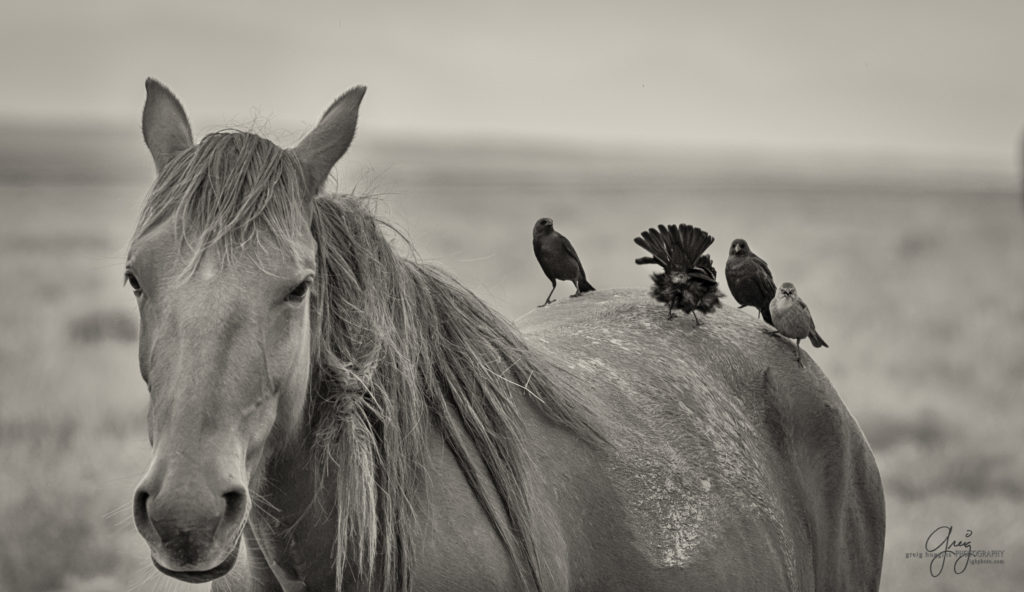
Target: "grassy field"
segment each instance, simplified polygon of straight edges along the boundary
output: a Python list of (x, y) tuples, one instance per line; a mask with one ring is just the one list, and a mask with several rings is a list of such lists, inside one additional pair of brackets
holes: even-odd
[[(631, 263), (639, 253), (630, 238), (654, 223), (686, 221), (701, 226), (719, 238), (709, 251), (721, 271), (731, 239), (742, 236), (770, 263), (777, 279), (796, 283), (831, 348), (812, 352), (863, 427), (874, 448), (886, 487), (888, 523), (883, 584), (885, 590), (1012, 590), (1024, 579), (1024, 250), (1024, 210), (1006, 175), (997, 179), (943, 170), (927, 178), (885, 161), (867, 178), (850, 169), (821, 170), (811, 164), (709, 160), (677, 162), (644, 156), (503, 147), (468, 149), (455, 145), (441, 151), (405, 146), (384, 146), (351, 154), (339, 187), (378, 194), (379, 214), (403, 230), (422, 259), (443, 266), (505, 315), (515, 319), (541, 301), (549, 288), (530, 251), (530, 230), (537, 217), (548, 216), (574, 243), (596, 287), (646, 286), (648, 271)], [(140, 142), (125, 144), (132, 155), (122, 160), (68, 156), (67, 168), (50, 163), (34, 175), (24, 172), (36, 161), (24, 155), (19, 164), (0, 165), (0, 419), (0, 590), (16, 592), (196, 589), (154, 574), (143, 540), (135, 532), (128, 503), (150, 456), (145, 433), (145, 392), (135, 361), (135, 310), (130, 291), (121, 285), (124, 251), (150, 172)], [(935, 527), (949, 523), (958, 535), (971, 528), (974, 550), (1005, 550), (1004, 565), (971, 565), (964, 574), (929, 577), (927, 561), (907, 558)], [(555, 296), (565, 298), (570, 288), (561, 285)], [(74, 174), (86, 161), (90, 175)]]

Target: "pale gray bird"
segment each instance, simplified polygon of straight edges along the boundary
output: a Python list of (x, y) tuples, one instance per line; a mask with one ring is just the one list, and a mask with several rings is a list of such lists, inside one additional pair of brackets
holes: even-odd
[(796, 359), (802, 366), (799, 343), (801, 339), (808, 338), (814, 347), (829, 347), (816, 331), (813, 319), (807, 306), (797, 294), (796, 287), (792, 283), (786, 282), (779, 286), (776, 295), (769, 304), (770, 313), (776, 331), (773, 332), (796, 340)]

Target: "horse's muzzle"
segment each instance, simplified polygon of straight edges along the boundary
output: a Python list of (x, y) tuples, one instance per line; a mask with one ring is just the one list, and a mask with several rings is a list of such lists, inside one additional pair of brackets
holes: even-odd
[(205, 582), (224, 575), (232, 568), (236, 560), (249, 502), (248, 491), (240, 484), (221, 483), (221, 487), (212, 487), (209, 482), (196, 478), (195, 472), (182, 480), (169, 479), (170, 475), (155, 477), (152, 471), (137, 489), (134, 501), (134, 515), (137, 528), (150, 546), (153, 562), (161, 572), (186, 582)]

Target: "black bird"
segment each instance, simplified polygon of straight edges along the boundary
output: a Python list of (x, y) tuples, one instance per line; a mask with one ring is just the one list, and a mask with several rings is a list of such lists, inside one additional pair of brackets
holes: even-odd
[(775, 321), (776, 333), (796, 340), (796, 359), (802, 366), (799, 344), (801, 339), (808, 338), (814, 347), (829, 347), (817, 332), (809, 309), (798, 295), (795, 287), (792, 283), (784, 282), (778, 289), (777, 294), (770, 304), (771, 312)]
[(702, 254), (713, 242), (714, 238), (699, 228), (685, 224), (665, 226), (661, 225), (644, 232), (633, 240), (653, 256), (635, 259), (638, 265), (653, 263), (660, 265), (664, 271), (652, 274), (653, 285), (650, 292), (652, 297), (667, 304), (670, 320), (674, 316), (672, 312), (676, 307), (686, 313), (693, 314), (696, 324), (700, 324), (695, 311), (700, 311), (708, 315), (721, 305), (716, 273), (710, 255)]
[(556, 287), (556, 280), (564, 280), (571, 281), (578, 291), (570, 296), (575, 297), (585, 292), (596, 290), (587, 280), (581, 261), (570, 241), (553, 229), (553, 221), (549, 218), (540, 218), (533, 227), (533, 246), (535, 255), (544, 273), (551, 282), (552, 288), (543, 304), (538, 306), (543, 307), (553, 301), (551, 297)]
[(772, 274), (766, 262), (751, 251), (746, 240), (739, 238), (732, 242), (725, 270), (726, 279), (733, 298), (740, 304), (740, 308), (747, 306), (753, 306), (758, 309), (760, 315), (769, 325), (773, 324), (769, 305), (776, 293), (776, 287), (774, 283)]

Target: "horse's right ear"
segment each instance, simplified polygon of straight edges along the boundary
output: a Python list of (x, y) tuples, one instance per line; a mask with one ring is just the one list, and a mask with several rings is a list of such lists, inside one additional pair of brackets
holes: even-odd
[(359, 107), (366, 91), (365, 86), (356, 86), (344, 93), (326, 111), (317, 126), (292, 149), (302, 164), (306, 174), (307, 188), (313, 193), (318, 192), (327, 178), (332, 168), (348, 149), (354, 137)]
[(152, 155), (158, 174), (162, 171), (169, 161), (182, 151), (191, 147), (193, 143), (191, 128), (182, 105), (169, 89), (154, 79), (147, 77), (146, 84), (147, 97), (143, 113), (142, 126), (144, 140)]

